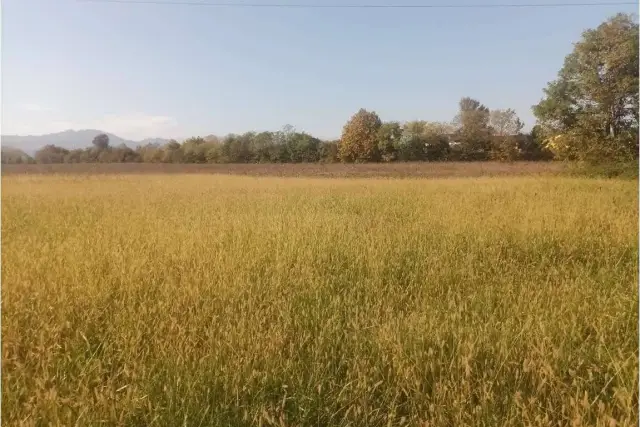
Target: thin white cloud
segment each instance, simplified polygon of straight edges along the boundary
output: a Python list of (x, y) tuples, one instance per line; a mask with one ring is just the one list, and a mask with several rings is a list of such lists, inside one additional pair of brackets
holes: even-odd
[(34, 103), (24, 103), (19, 105), (19, 108), (24, 111), (31, 112), (48, 112), (53, 110), (50, 107), (44, 106), (40, 104)]

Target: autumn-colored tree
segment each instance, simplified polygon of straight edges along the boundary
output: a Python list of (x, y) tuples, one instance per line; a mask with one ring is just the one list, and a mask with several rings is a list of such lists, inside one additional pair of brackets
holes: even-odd
[(380, 153), (378, 145), (378, 132), (382, 125), (381, 118), (374, 112), (370, 112), (364, 109), (360, 109), (344, 126), (341, 139), (339, 146), (339, 157), (344, 162), (363, 162), (378, 161), (380, 158)]

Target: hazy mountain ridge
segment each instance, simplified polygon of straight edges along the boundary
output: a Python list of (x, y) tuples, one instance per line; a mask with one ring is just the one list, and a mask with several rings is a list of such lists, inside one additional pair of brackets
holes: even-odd
[(122, 144), (135, 149), (137, 145), (155, 144), (162, 145), (168, 142), (170, 139), (160, 138), (147, 138), (140, 141), (127, 140), (111, 133), (93, 129), (85, 129), (81, 130), (67, 130), (62, 132), (40, 135), (1, 135), (1, 143), (3, 147), (9, 147), (21, 150), (32, 156), (39, 149), (47, 145), (52, 144), (69, 150), (86, 148), (91, 146), (93, 138), (99, 134), (106, 133), (109, 137), (110, 145), (115, 147)]

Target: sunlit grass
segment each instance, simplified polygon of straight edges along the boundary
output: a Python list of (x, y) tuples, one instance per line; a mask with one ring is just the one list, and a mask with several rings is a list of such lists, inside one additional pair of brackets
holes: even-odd
[(637, 182), (556, 178), (491, 178), (436, 180), (340, 180), (148, 175), (144, 176), (19, 176), (2, 178), (2, 425), (212, 425), (355, 426), (638, 425)]

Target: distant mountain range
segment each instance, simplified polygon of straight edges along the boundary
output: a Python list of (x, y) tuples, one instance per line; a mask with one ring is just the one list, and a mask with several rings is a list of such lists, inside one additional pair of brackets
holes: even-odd
[(71, 150), (71, 149), (86, 148), (91, 146), (94, 137), (102, 133), (106, 133), (109, 137), (110, 145), (114, 147), (123, 144), (131, 148), (134, 148), (139, 145), (154, 144), (165, 145), (170, 139), (158, 138), (149, 138), (139, 141), (127, 140), (116, 135), (98, 130), (92, 129), (86, 129), (84, 130), (68, 130), (56, 133), (41, 135), (30, 135), (26, 136), (14, 135), (1, 135), (1, 143), (3, 147), (11, 147), (32, 155), (39, 149), (46, 145), (51, 144)]

